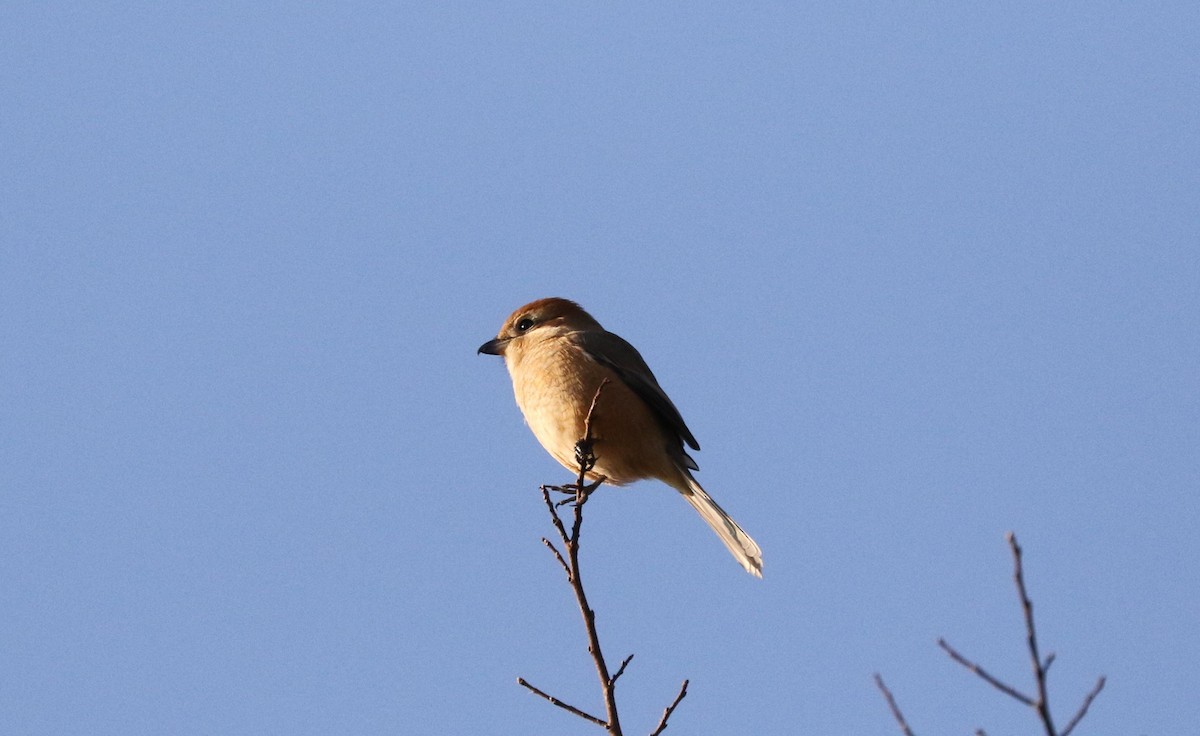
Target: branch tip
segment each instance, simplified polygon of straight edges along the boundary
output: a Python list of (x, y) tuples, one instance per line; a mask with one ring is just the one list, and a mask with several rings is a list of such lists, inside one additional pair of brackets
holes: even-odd
[(874, 673), (874, 679), (877, 687), (880, 691), (885, 699), (893, 716), (902, 732), (906, 736), (914, 736), (913, 732), (906, 721), (893, 695), (884, 682), (883, 677), (878, 673)]

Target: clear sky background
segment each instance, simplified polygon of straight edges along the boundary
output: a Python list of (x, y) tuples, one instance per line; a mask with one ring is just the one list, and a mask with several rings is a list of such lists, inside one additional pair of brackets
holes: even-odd
[(940, 635), (1008, 681), (1031, 687), (1004, 532), (1019, 534), (1045, 649), (1057, 652), (1050, 697), (1062, 724), (1101, 673), (1110, 681), (1077, 734), (1194, 733), (1200, 707), (1200, 4), (1172, 3), (776, 3), (74, 4), (7, 2), (0, 9), (0, 732), (7, 734), (585, 734), (601, 732), (518, 688), (518, 675), (592, 711), (600, 700), (569, 589), (539, 538), (551, 532), (536, 486), (568, 479), (525, 429), (501, 361), (474, 353), (515, 307), (540, 296), (570, 296), (641, 350), (702, 444), (699, 479), (765, 548), (765, 580), (745, 575), (683, 500), (654, 482), (603, 491), (588, 507), (584, 561), (604, 643), (613, 659), (636, 653), (619, 691), (628, 733), (648, 733), (685, 676), (693, 681), (669, 734), (883, 734), (897, 731), (870, 675), (882, 671), (918, 733), (1034, 733), (1034, 716), (955, 665), (934, 645)]

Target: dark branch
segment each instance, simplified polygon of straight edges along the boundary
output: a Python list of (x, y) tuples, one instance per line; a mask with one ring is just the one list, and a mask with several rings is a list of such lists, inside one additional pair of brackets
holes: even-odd
[(542, 486), (541, 489), (544, 501), (551, 515), (552, 522), (564, 543), (569, 543), (570, 539), (566, 531), (563, 523), (556, 510), (556, 505), (551, 500), (549, 496), (549, 491), (556, 490), (556, 486)]
[[(1033, 604), (1029, 598), (1024, 579), (1022, 560), (1022, 551), (1011, 531), (1006, 538), (1012, 551), (1014, 562), (1014, 579), (1021, 605), (1026, 629), (1026, 642), (1037, 689), (1037, 698), (1026, 695), (988, 673), (977, 663), (963, 656), (943, 639), (938, 639), (937, 643), (953, 660), (963, 666), (1000, 691), (1035, 710), (1047, 736), (1069, 736), (1088, 711), (1091, 704), (1105, 686), (1106, 678), (1101, 676), (1065, 729), (1060, 732), (1055, 729), (1048, 702), (1047, 674), (1055, 659), (1055, 653), (1050, 653), (1043, 659), (1039, 652), (1033, 613)], [(886, 699), (897, 721), (907, 736), (912, 734), (892, 696), (883, 683), (882, 678), (876, 673), (876, 683)], [(986, 736), (983, 729), (977, 729), (976, 736)]]
[(668, 726), (668, 720), (678, 705), (687, 694), (688, 680), (684, 680), (680, 690), (673, 702), (665, 709), (662, 717), (659, 723), (653, 732), (649, 736), (659, 736)]
[(612, 676), (610, 680), (610, 686), (615, 686), (617, 680), (621, 677), (630, 661), (631, 661), (635, 655), (631, 654), (624, 659), (616, 672)]
[(1046, 684), (1046, 668), (1039, 654), (1033, 612), (1033, 607), (1026, 590), (1023, 573), (1021, 550), (1013, 533), (1009, 532), (1007, 537), (1014, 559), (1014, 579), (1019, 595), (1025, 619), (1027, 644), (1037, 687), (1038, 696), (1034, 705), (1044, 726), (1047, 736), (1057, 736), (1049, 708)]
[(576, 447), (580, 466), (576, 487), (577, 492), (572, 529), (569, 537), (564, 534), (563, 541), (566, 548), (570, 571), (570, 582), (583, 619), (588, 640), (588, 650), (593, 659), (603, 695), (607, 719), (606, 729), (615, 736), (622, 735), (612, 679), (602, 652), (595, 621), (595, 614), (589, 605), (581, 577), (579, 562), (579, 540), (583, 517), (582, 511), (589, 494), (603, 481), (597, 481), (591, 489), (586, 486), (586, 473), (596, 464), (592, 448), (592, 419), (600, 395), (608, 381), (604, 379), (598, 387), (585, 421), (585, 434)]
[(1086, 714), (1092, 702), (1103, 688), (1106, 682), (1106, 678), (1101, 676), (1094, 687), (1086, 697), (1080, 708), (1062, 732), (1060, 736), (1069, 736), (1069, 735)]
[[(555, 557), (562, 567), (567, 577), (568, 581), (571, 579), (571, 572), (568, 565), (559, 551), (547, 538), (543, 537), (542, 541), (545, 546), (551, 550)], [(549, 505), (549, 499), (547, 494), (544, 498)]]
[(885, 684), (880, 674), (876, 673), (874, 677), (877, 687), (883, 695), (891, 711), (894, 718), (905, 736), (914, 736), (891, 692)]
[(568, 704), (548, 694), (534, 686), (522, 678), (518, 678), (518, 684), (528, 689), (535, 694), (540, 696), (555, 705), (596, 724), (607, 727), (608, 724), (604, 721), (575, 707)]
[(1035, 707), (1035, 701), (1028, 696), (1023, 694), (994, 677), (977, 664), (963, 656), (943, 639), (938, 639), (937, 643), (952, 659), (968, 669), (993, 686), (1008, 695), (1031, 707)]

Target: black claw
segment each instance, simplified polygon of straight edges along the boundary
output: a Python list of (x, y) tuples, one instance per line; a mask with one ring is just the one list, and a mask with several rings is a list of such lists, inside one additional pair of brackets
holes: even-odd
[(593, 441), (589, 440), (580, 440), (575, 445), (575, 459), (577, 464), (582, 468), (585, 473), (595, 467), (596, 459), (593, 449)]

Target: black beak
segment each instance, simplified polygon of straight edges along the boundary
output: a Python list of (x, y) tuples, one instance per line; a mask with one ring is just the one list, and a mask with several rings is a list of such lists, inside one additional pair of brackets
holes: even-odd
[(477, 354), (503, 355), (508, 340), (504, 339), (496, 338), (485, 343), (478, 348)]

